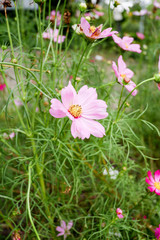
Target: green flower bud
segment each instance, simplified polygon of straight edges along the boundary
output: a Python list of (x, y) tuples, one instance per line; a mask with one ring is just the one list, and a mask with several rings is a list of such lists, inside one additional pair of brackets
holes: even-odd
[(155, 81), (156, 83), (160, 83), (160, 74), (156, 74), (154, 75)]
[(3, 51), (7, 49), (7, 46), (3, 45), (2, 44), (1, 48)]
[(83, 12), (87, 9), (87, 7), (86, 3), (80, 3), (79, 6), (80, 11)]

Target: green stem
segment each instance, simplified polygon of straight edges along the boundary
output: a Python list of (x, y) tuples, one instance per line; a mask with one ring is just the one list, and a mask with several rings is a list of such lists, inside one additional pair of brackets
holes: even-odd
[(118, 110), (116, 118), (116, 121), (119, 115), (119, 110), (122, 97), (124, 88), (124, 87), (123, 85), (121, 92), (118, 104)]
[(41, 20), (41, 7), (39, 7), (39, 30), (40, 40), (41, 48), (40, 63), (40, 82), (42, 82), (43, 72), (43, 39), (42, 35)]
[(28, 183), (27, 198), (27, 208), (30, 221), (34, 231), (36, 235), (38, 240), (40, 240), (40, 238), (35, 226), (32, 218), (30, 206), (30, 195), (31, 181), (31, 169), (32, 167), (30, 163), (28, 171)]
[(5, 12), (5, 15), (7, 27), (8, 35), (11, 48), (12, 59), (13, 57), (14, 59), (14, 53), (12, 40), (10, 30), (8, 19), (7, 14), (6, 7), (4, 8)]
[(87, 43), (85, 48), (84, 49), (84, 50), (79, 61), (76, 71), (74, 77), (74, 85), (75, 87), (75, 83), (78, 71), (84, 56), (87, 49), (89, 45), (89, 43)]
[(122, 103), (118, 110), (117, 114), (117, 118), (115, 119), (118, 119), (119, 114), (122, 108), (127, 100), (131, 95), (133, 91), (145, 83), (150, 81), (154, 81), (156, 79), (153, 77), (148, 79), (147, 79), (138, 84), (127, 96)]

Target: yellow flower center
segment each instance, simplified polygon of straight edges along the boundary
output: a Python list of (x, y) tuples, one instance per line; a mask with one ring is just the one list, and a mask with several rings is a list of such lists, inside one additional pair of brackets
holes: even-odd
[(96, 30), (96, 27), (94, 26), (90, 26), (90, 29), (92, 33)]
[(80, 105), (71, 105), (68, 111), (70, 112), (70, 114), (76, 118), (80, 117), (82, 112), (82, 109)]
[(155, 182), (154, 185), (156, 189), (160, 190), (160, 182)]
[(124, 74), (120, 74), (123, 79), (127, 76)]

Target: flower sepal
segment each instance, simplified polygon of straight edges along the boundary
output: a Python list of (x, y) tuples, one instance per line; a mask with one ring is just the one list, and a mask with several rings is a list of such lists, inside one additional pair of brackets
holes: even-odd
[(156, 83), (160, 83), (160, 74), (156, 74), (154, 75), (155, 81)]

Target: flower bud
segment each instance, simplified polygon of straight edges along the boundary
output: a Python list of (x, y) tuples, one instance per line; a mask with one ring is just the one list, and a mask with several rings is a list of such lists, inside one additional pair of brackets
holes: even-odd
[(12, 59), (11, 61), (12, 63), (17, 64), (17, 59)]
[(80, 11), (83, 12), (87, 9), (87, 7), (86, 3), (80, 3), (79, 6)]
[(7, 46), (6, 45), (2, 45), (1, 48), (3, 51), (7, 49)]
[(86, 16), (85, 18), (89, 23), (91, 19), (90, 16)]
[(156, 83), (160, 83), (160, 74), (156, 74), (154, 75), (155, 81)]

